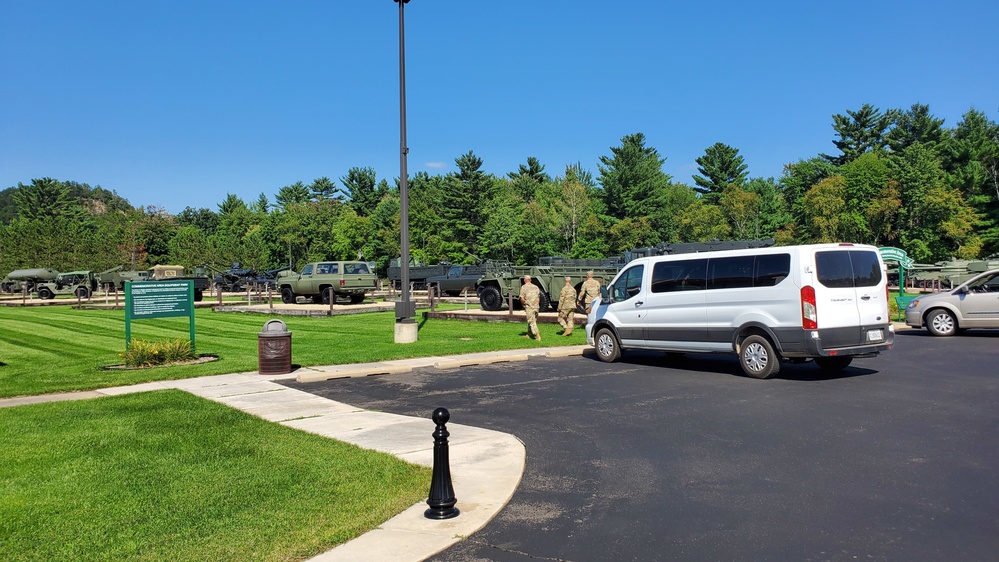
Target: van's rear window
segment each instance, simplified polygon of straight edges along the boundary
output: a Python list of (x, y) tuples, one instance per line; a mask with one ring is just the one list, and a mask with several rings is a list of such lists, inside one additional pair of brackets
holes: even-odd
[(842, 288), (869, 287), (878, 285), (882, 278), (882, 271), (876, 252), (864, 250), (832, 250), (816, 252), (816, 260), (817, 276), (819, 283), (830, 288)]

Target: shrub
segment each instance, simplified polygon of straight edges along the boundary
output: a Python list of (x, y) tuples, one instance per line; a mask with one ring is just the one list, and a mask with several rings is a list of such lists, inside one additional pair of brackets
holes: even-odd
[(127, 366), (134, 367), (145, 367), (187, 360), (195, 359), (190, 340), (175, 339), (164, 342), (154, 342), (138, 339), (132, 339), (127, 350), (121, 356)]

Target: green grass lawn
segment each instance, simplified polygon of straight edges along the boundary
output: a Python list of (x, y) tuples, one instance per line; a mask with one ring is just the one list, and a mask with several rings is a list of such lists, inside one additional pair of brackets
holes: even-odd
[(61, 402), (0, 409), (0, 431), (5, 445), (0, 448), (0, 561), (52, 560), (93, 561), (146, 560), (194, 561), (303, 560), (363, 533), (426, 497), (431, 470), (404, 463), (396, 458), (271, 423), (223, 405), (172, 390), (77, 401)]
[[(218, 355), (219, 361), (198, 365), (161, 367), (141, 370), (103, 370), (102, 367), (122, 363), (118, 353), (124, 352), (124, 312), (120, 310), (80, 310), (59, 306), (43, 307), (0, 307), (0, 397), (92, 389), (153, 381), (257, 370), (257, 334), (270, 316), (239, 313), (217, 313), (205, 308), (196, 310), (196, 351), (200, 354)], [(356, 363), (416, 357), (585, 343), (584, 331), (579, 327), (570, 338), (559, 337), (560, 327), (555, 324), (541, 324), (542, 343), (519, 337), (526, 333), (526, 323), (496, 323), (435, 319), (421, 320), (418, 343), (394, 344), (394, 312), (380, 312), (317, 318), (285, 316), (280, 317), (292, 332), (293, 364), (304, 366)], [(188, 318), (169, 318), (132, 322), (132, 337), (150, 340), (185, 339), (189, 337)]]

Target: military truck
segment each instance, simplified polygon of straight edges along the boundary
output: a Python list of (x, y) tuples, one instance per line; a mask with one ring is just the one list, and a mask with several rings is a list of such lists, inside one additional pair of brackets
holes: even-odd
[(654, 247), (639, 248), (605, 260), (566, 259), (559, 257), (540, 258), (538, 266), (510, 266), (489, 271), (476, 282), (475, 288), (483, 309), (491, 311), (500, 310), (507, 301), (508, 295), (513, 292), (515, 305), (525, 275), (531, 275), (533, 284), (540, 288), (540, 311), (546, 311), (551, 308), (553, 296), (557, 305), (557, 297), (565, 283), (564, 278), (568, 276), (578, 294), (588, 271), (593, 271), (595, 278), (603, 284), (609, 281), (631, 260), (641, 257), (661, 255), (706, 252), (711, 251), (768, 247), (774, 244), (774, 239), (744, 240), (661, 244)]
[(474, 290), (475, 284), (486, 272), (489, 264), (478, 264), (476, 265), (452, 265), (444, 275), (438, 275), (426, 278), (426, 283), (427, 287), (435, 287), (440, 295), (459, 295), (468, 288)]
[(178, 265), (157, 265), (148, 270), (149, 274), (146, 280), (140, 282), (153, 282), (168, 281), (189, 280), (193, 281), (194, 289), (194, 301), (199, 302), (203, 300), (204, 292), (209, 289), (211, 281), (207, 275), (205, 267), (201, 266), (195, 268), (191, 275), (185, 275), (185, 267)]
[(368, 263), (359, 261), (325, 261), (307, 264), (300, 273), (289, 270), (278, 273), (276, 283), (281, 292), (282, 303), (291, 304), (296, 303), (298, 295), (311, 299), (313, 303), (329, 304), (337, 299), (348, 299), (353, 305), (363, 301), (366, 293), (375, 290), (377, 280)]
[(37, 284), (35, 288), (38, 298), (46, 300), (51, 299), (58, 295), (75, 295), (81, 299), (88, 299), (93, 292), (97, 290), (99, 282), (99, 275), (89, 270), (82, 270), (58, 274), (53, 282), (49, 282)]
[(21, 293), (26, 286), (28, 293), (34, 292), (37, 284), (41, 283), (54, 281), (57, 277), (60, 274), (54, 270), (46, 268), (31, 268), (27, 269), (20, 269), (12, 271), (6, 275), (0, 283), (0, 292)]

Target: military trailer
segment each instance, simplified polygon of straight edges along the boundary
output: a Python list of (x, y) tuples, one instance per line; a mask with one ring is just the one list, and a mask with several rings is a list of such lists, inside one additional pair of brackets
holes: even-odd
[[(428, 288), (427, 278), (445, 275), (453, 265), (445, 261), (434, 265), (422, 264), (412, 259), (409, 268), (409, 280), (414, 290), (423, 290)], [(387, 277), (392, 287), (398, 290), (402, 289), (402, 271), (400, 259), (392, 259), (388, 268)]]
[(307, 264), (300, 273), (289, 270), (280, 272), (277, 277), (276, 283), (281, 292), (282, 303), (293, 304), (297, 302), (297, 296), (303, 296), (318, 304), (329, 304), (337, 299), (346, 299), (353, 304), (361, 303), (365, 299), (365, 294), (376, 289), (377, 278), (367, 263), (359, 261), (325, 261)]
[(0, 292), (21, 293), (26, 286), (28, 294), (34, 292), (36, 286), (40, 283), (55, 281), (59, 273), (54, 270), (46, 268), (31, 268), (27, 269), (20, 269), (12, 271), (6, 275), (0, 283)]
[(99, 280), (99, 275), (89, 270), (81, 270), (72, 272), (60, 273), (53, 282), (41, 283), (35, 287), (38, 298), (45, 300), (52, 299), (58, 295), (74, 295), (81, 299), (88, 299), (94, 291), (98, 290)]
[(486, 273), (488, 264), (478, 264), (476, 265), (452, 265), (448, 271), (443, 275), (432, 276), (426, 279), (426, 283), (428, 287), (435, 287), (439, 295), (459, 295), (466, 290), (474, 290), (476, 282)]

